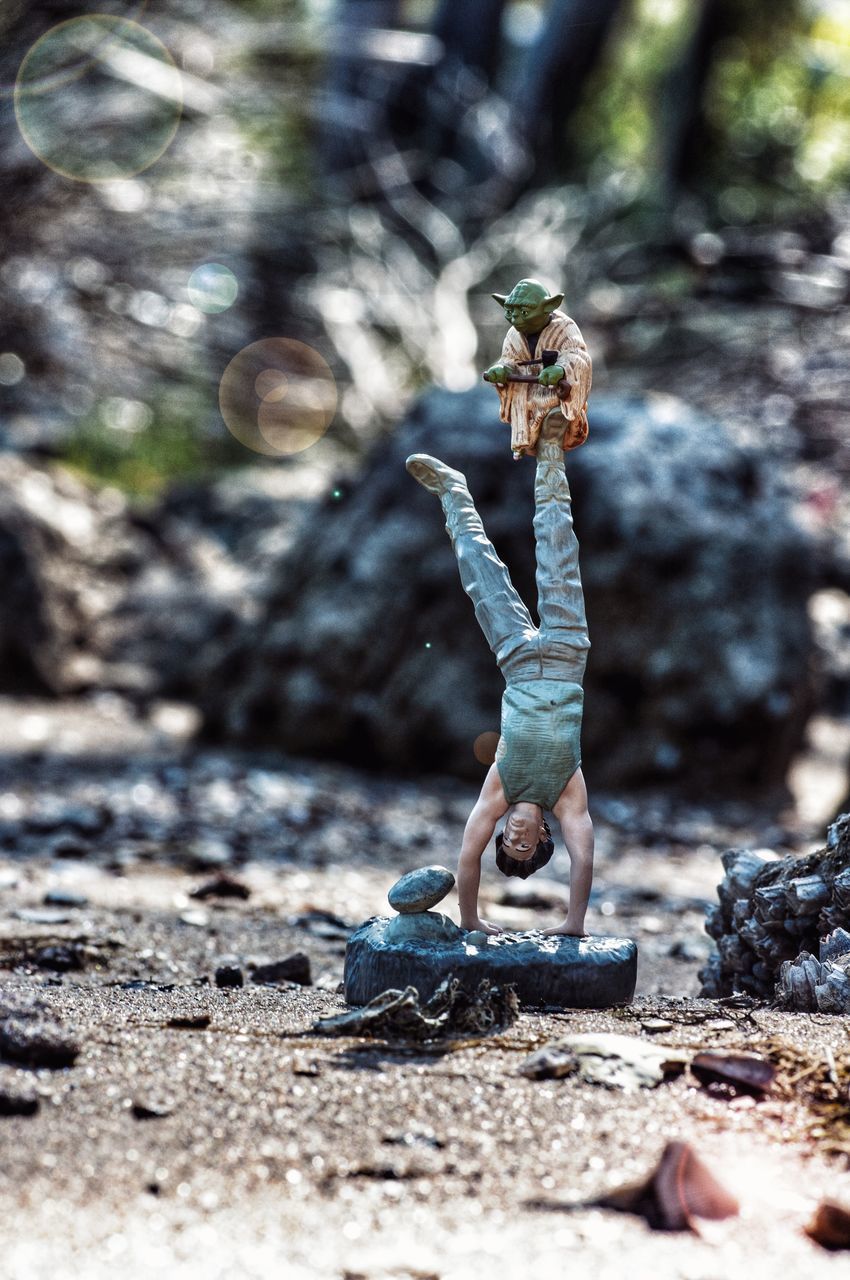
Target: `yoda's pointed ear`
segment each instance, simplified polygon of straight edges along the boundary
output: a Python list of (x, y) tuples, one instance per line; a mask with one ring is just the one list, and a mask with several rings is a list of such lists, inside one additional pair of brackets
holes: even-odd
[(500, 306), (504, 307), (508, 295), (500, 295), (495, 293), (491, 295), (497, 302)]
[(541, 305), (544, 309), (553, 310), (557, 310), (561, 305), (564, 299), (564, 294), (558, 294), (545, 299)]

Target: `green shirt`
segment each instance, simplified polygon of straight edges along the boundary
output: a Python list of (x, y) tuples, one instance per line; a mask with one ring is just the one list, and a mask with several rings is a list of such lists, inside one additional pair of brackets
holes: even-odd
[(495, 757), (506, 800), (511, 804), (521, 801), (534, 802), (551, 811), (566, 785), (581, 763), (580, 738), (583, 702), (582, 685), (554, 679), (535, 679), (508, 684), (502, 697), (501, 734)]

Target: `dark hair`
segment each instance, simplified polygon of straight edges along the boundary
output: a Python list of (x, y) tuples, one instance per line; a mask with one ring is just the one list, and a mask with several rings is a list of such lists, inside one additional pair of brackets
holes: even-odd
[(517, 876), (523, 879), (527, 878), (547, 863), (552, 857), (554, 850), (554, 844), (548, 824), (544, 819), (542, 823), (545, 833), (545, 838), (540, 840), (533, 855), (525, 861), (511, 857), (503, 848), (503, 833), (499, 833), (496, 837), (496, 864), (499, 870), (506, 876)]

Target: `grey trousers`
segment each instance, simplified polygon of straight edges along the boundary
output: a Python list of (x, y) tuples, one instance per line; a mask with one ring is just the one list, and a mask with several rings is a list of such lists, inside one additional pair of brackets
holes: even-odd
[(590, 645), (579, 567), (579, 546), (573, 527), (570, 492), (563, 461), (563, 451), (558, 444), (540, 440), (536, 465), (534, 530), (536, 545), (536, 579), (540, 627), (535, 627), (529, 612), (511, 581), (510, 574), (486, 534), (483, 523), (468, 491), (453, 490), (446, 497), (447, 528), (453, 543), (463, 588), (472, 600), (479, 623), (507, 684), (533, 679), (559, 679), (581, 684)]

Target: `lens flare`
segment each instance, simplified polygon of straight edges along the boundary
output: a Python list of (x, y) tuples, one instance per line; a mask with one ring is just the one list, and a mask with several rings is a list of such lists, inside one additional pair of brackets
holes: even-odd
[(47, 166), (62, 176), (78, 181), (101, 182), (131, 177), (150, 167), (162, 155), (174, 138), (183, 108), (182, 78), (166, 47), (145, 28), (127, 19), (100, 14), (69, 19), (48, 30), (30, 49), (19, 67), (14, 90), (14, 108), (21, 135), (34, 154)]
[(322, 437), (333, 419), (337, 405), (337, 391), (333, 374), (323, 357), (309, 345), (293, 339), (278, 337), (252, 343), (237, 354), (224, 370), (219, 387), (219, 404), (224, 421), (233, 436), (249, 449), (268, 456), (287, 455), (302, 452)]
[(475, 740), (473, 747), (473, 753), (477, 761), (489, 767), (494, 762), (500, 735), (494, 731), (487, 731), (480, 734)]
[(236, 300), (239, 288), (237, 278), (231, 270), (217, 263), (207, 263), (194, 270), (188, 279), (187, 290), (191, 303), (199, 310), (207, 314), (218, 314), (230, 308)]
[[(125, 21), (141, 22), (150, 0), (140, 0), (134, 5), (128, 5), (125, 0), (115, 0), (111, 3), (106, 0), (99, 0), (98, 9), (98, 17), (115, 19), (120, 18)], [(13, 98), (15, 90), (15, 79), (0, 82), (0, 100)], [(120, 9), (121, 13), (111, 13), (110, 9)]]
[(267, 403), (276, 403), (283, 399), (289, 385), (289, 378), (283, 373), (274, 369), (264, 369), (257, 377), (255, 381), (255, 390), (260, 400)]
[(26, 367), (23, 361), (17, 354), (10, 352), (0, 353), (0, 385), (7, 386), (14, 386), (22, 381), (26, 372)]

